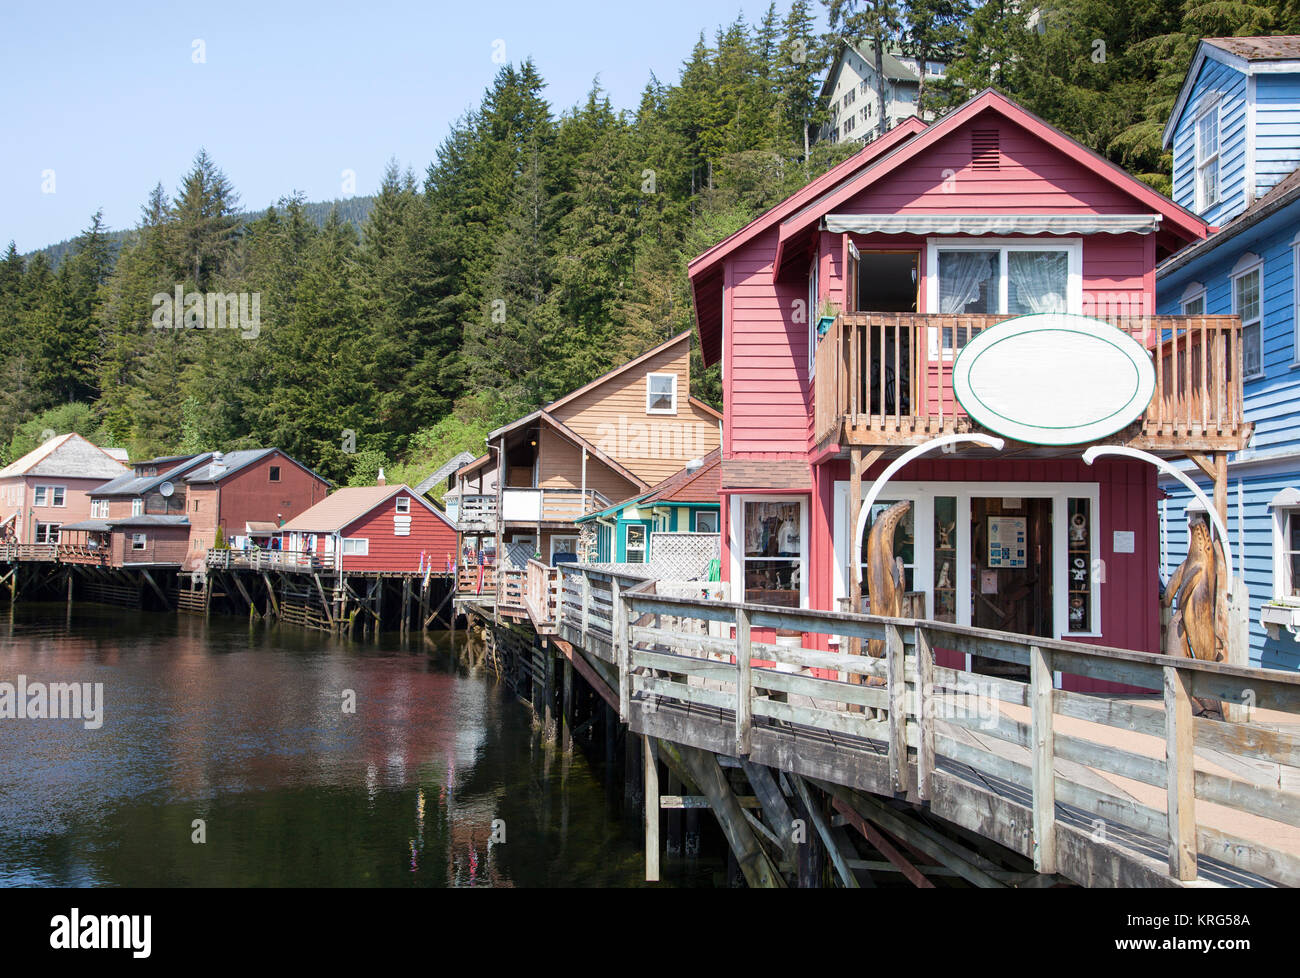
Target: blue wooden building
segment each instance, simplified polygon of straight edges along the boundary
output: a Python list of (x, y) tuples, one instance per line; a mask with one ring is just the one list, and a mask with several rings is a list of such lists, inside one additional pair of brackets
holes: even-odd
[[(1169, 314), (1238, 314), (1242, 320), (1241, 364), (1246, 418), (1255, 428), (1247, 448), (1228, 457), (1227, 525), (1235, 570), (1242, 574), (1250, 593), (1251, 664), (1292, 670), (1300, 668), (1300, 317), (1298, 311), (1300, 268), (1300, 36), (1208, 39), (1200, 42), (1164, 133), (1165, 146), (1173, 151), (1173, 199), (1219, 228), (1209, 238), (1169, 258), (1157, 270), (1157, 312)], [(1167, 576), (1186, 555), (1188, 491), (1173, 479), (1161, 481), (1170, 498), (1162, 503), (1161, 527), (1166, 542), (1163, 573)], [(1189, 471), (1209, 496), (1211, 480), (1194, 467)]]

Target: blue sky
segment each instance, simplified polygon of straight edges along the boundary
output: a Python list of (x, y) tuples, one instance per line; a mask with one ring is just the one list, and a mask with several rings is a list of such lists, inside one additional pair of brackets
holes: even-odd
[(452, 121), (477, 103), (500, 66), (492, 60), (497, 40), (511, 62), (533, 56), (556, 112), (581, 100), (597, 76), (617, 107), (634, 108), (652, 70), (663, 82), (674, 81), (697, 36), (742, 15), (751, 23), (761, 17), (768, 0), (656, 0), (652, 3), (591, 2), (533, 3), (338, 2), (109, 3), (81, 1), (67, 4), (13, 3), (0, 12), (0, 58), (7, 92), (0, 100), (0, 129), (7, 143), (0, 155), (0, 248), (13, 238), (21, 253), (76, 235), (100, 206), (111, 228), (133, 227), (149, 190), (160, 179), (170, 195), (202, 145), (232, 180), (246, 209), (261, 208), (295, 189), (316, 200), (343, 197), (343, 170), (355, 171), (356, 194), (373, 193), (391, 156), (422, 175)]

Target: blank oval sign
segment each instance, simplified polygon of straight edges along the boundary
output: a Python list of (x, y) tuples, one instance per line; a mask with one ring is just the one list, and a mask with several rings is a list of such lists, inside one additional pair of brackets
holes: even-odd
[(1155, 372), (1148, 352), (1126, 333), (1109, 324), (1083, 316), (1060, 313), (1045, 313), (1014, 318), (982, 331), (962, 349), (953, 367), (953, 385), (957, 400), (972, 420), (1004, 437), (1038, 445), (1074, 445), (1112, 435), (1140, 417), (1149, 404), (1155, 389)]

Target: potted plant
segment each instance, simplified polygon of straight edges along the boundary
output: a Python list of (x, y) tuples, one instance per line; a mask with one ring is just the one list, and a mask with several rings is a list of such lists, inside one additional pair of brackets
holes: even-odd
[(817, 323), (817, 334), (819, 339), (826, 334), (840, 313), (840, 306), (836, 303), (827, 299), (822, 301), (819, 311), (819, 317)]

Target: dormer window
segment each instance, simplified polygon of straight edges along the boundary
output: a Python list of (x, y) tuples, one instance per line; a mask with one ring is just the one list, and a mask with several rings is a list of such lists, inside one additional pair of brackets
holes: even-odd
[(1196, 191), (1197, 211), (1203, 213), (1219, 202), (1219, 104), (1217, 100), (1196, 120)]
[(646, 404), (646, 414), (676, 414), (677, 374), (669, 374), (652, 373), (647, 375)]

